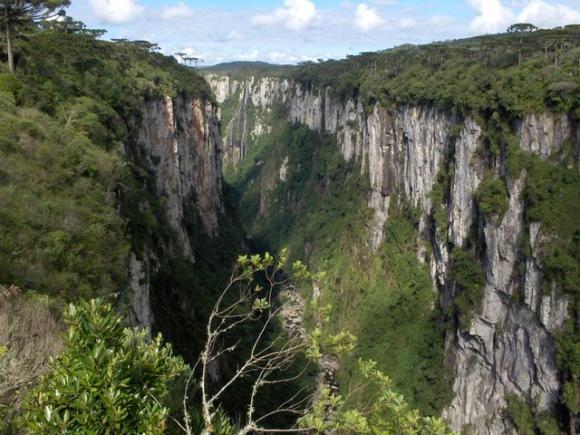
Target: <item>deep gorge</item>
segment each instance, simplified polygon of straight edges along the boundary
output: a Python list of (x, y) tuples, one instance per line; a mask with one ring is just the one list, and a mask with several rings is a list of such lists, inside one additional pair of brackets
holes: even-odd
[[(233, 115), (224, 122), (225, 164), (235, 168), (244, 164), (245, 153), (249, 154), (260, 172), (247, 186), (258, 189), (260, 198), (254, 219), (266, 221), (275, 218), (277, 207), (285, 213), (301, 212), (292, 205), (292, 190), (281, 188), (304, 163), (288, 150), (273, 143), (276, 152), (252, 155), (251, 147), (265, 146), (262, 139), (282, 123), (298, 124), (332, 138), (348, 170), (347, 178), (331, 179), (333, 183), (353, 184), (361, 197), (357, 205), (370, 211), (348, 216), (363, 221), (350, 224), (363, 227), (345, 248), (351, 257), (346, 263), (364, 259), (371, 262), (380, 252), (390, 219), (397, 219), (404, 207), (413, 209), (416, 229), (415, 255), (428, 271), (434, 291), (436, 308), (448, 322), (444, 340), (445, 369), (453, 392), (442, 412), (454, 430), (472, 426), (476, 433), (504, 433), (509, 430), (500, 414), (509, 396), (515, 394), (539, 410), (555, 410), (562, 381), (556, 360), (555, 335), (568, 318), (569, 297), (558, 292), (556, 283), (546, 286), (542, 271), (542, 242), (552, 237), (549, 229), (531, 218), (524, 192), (529, 175), (526, 170), (512, 170), (509, 155), (486, 155), (484, 142), (486, 122), (426, 104), (404, 104), (386, 109), (378, 104), (368, 109), (358, 98), (341, 99), (333, 95), (331, 88), (308, 88), (285, 78), (208, 75), (208, 79), (221, 105), (234, 108)], [(527, 116), (510, 126), (517, 141), (517, 147), (537, 165), (556, 160), (567, 143), (573, 143), (577, 153), (580, 130), (569, 114), (538, 113)], [(483, 203), (486, 187), (493, 180), (501, 180), (505, 206), (502, 210), (488, 210)], [(302, 239), (302, 244), (289, 242), (296, 250), (295, 255), (308, 257), (322, 265), (329, 252), (317, 253), (316, 243)], [(475, 295), (461, 296), (469, 291), (470, 268), (481, 270)], [(354, 230), (345, 228), (333, 236), (341, 239)], [(318, 196), (320, 201), (331, 201), (323, 194)], [(261, 160), (262, 154), (276, 161)], [(289, 229), (288, 238), (298, 236)], [(354, 180), (360, 175), (363, 183)]]
[[(358, 338), (356, 350), (343, 359), (335, 379), (339, 389), (357, 381), (357, 358), (370, 358), (393, 380), (394, 388), (424, 415), (443, 416), (451, 430), (477, 434), (574, 432), (577, 422), (577, 375), (580, 208), (580, 136), (577, 52), (538, 50), (523, 66), (512, 62), (517, 53), (506, 35), (426, 46), (415, 46), (295, 67), (191, 70), (169, 57), (121, 42), (108, 43), (86, 34), (42, 32), (21, 43), (17, 74), (0, 73), (0, 315), (5, 287), (15, 285), (54, 314), (71, 301), (100, 297), (112, 302), (127, 324), (158, 332), (188, 364), (196, 360), (203, 345), (207, 317), (239, 254), (288, 249), (290, 261), (303, 260), (312, 270), (326, 273), (324, 284), (298, 289), (306, 302), (314, 298), (329, 304), (333, 333), (346, 328)], [(241, 364), (244, 349), (212, 367), (211, 378), (217, 384)], [(236, 419), (250, 383), (246, 382), (220, 404)], [(578, 42), (578, 29), (545, 31), (551, 36)], [(256, 406), (267, 406), (302, 385), (272, 393)], [(7, 403), (17, 403), (13, 389), (0, 392), (0, 417)], [(511, 48), (507, 53), (488, 51), (486, 43), (497, 40)], [(444, 51), (449, 60), (432, 66), (430, 49)], [(486, 47), (482, 54), (464, 56), (461, 45)], [(18, 360), (18, 352), (8, 349), (5, 367)], [(246, 345), (251, 327), (235, 336)], [(348, 404), (353, 406), (367, 398), (353, 394)], [(312, 383), (318, 374), (309, 372), (305, 381)]]

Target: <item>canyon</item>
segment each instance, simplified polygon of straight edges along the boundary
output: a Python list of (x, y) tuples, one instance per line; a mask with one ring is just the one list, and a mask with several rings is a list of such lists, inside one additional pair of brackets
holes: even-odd
[[(271, 130), (272, 114), (277, 106), (286, 106), (286, 122), (304, 124), (314, 130), (337, 137), (338, 151), (346, 161), (359, 161), (362, 175), (368, 178), (369, 190), (363, 193), (373, 214), (368, 229), (367, 250), (376, 251), (384, 239), (383, 229), (389, 218), (389, 206), (399, 195), (420, 211), (418, 226), (420, 238), (416, 255), (429, 268), (435, 294), (442, 310), (448, 308), (458, 289), (450, 273), (453, 251), (464, 248), (468, 240), (479, 247), (477, 256), (485, 275), (481, 304), (468, 323), (455, 325), (445, 336), (445, 352), (452, 378), (453, 398), (442, 413), (453, 430), (470, 429), (479, 434), (508, 433), (510, 426), (503, 413), (508, 395), (514, 394), (540, 411), (550, 411), (556, 407), (562, 384), (556, 360), (555, 335), (568, 317), (568, 297), (557, 291), (556, 284), (542, 285), (542, 242), (552, 237), (539, 222), (525, 222), (523, 195), (527, 172), (510, 173), (505, 155), (487, 156), (482, 153), (484, 126), (471, 117), (426, 104), (400, 104), (387, 108), (377, 104), (367, 108), (359, 98), (336, 98), (330, 88), (305, 87), (291, 79), (281, 77), (220, 75), (208, 74), (207, 78), (220, 105), (230, 107), (231, 117), (222, 125), (224, 136), (224, 165), (238, 166), (256, 141)], [(567, 114), (536, 113), (528, 115), (512, 126), (520, 149), (545, 161), (553, 160), (566, 142), (574, 144), (576, 156), (580, 142), (580, 129)], [(484, 214), (477, 206), (475, 196), (485, 176), (490, 173), (505, 180), (508, 206), (503, 215)], [(442, 170), (450, 174), (443, 203), (434, 203), (432, 194)], [(280, 166), (278, 183), (283, 183), (287, 172), (292, 170), (286, 158)], [(434, 219), (437, 208), (441, 208), (442, 219)]]
[[(249, 325), (230, 330), (217, 360), (204, 364), (202, 387), (220, 392), (257, 347), (250, 344), (255, 332), (271, 346), (275, 331), (302, 338), (307, 351), (296, 356), (296, 377), (284, 387), (273, 382), (255, 404), (256, 414), (266, 413), (268, 427), (350, 428), (357, 432), (401, 432), (401, 427), (446, 433), (447, 429), (468, 434), (578, 432), (578, 331), (580, 260), (580, 131), (578, 106), (577, 25), (525, 34), (501, 34), (423, 45), (406, 45), (387, 50), (285, 67), (244, 61), (196, 70), (140, 41), (102, 41), (90, 30), (43, 29), (19, 41), (16, 74), (0, 73), (0, 288), (12, 302), (0, 306), (6, 320), (14, 314), (9, 306), (32, 305), (42, 311), (41, 322), (59, 325), (83, 311), (95, 339), (74, 343), (72, 332), (55, 346), (64, 356), (54, 363), (39, 349), (40, 372), (58, 384), (61, 378), (54, 365), (69, 362), (67, 377), (90, 372), (95, 403), (104, 403), (101, 382), (105, 373), (88, 360), (102, 354), (100, 316), (116, 324), (117, 340), (105, 354), (112, 361), (134, 343), (121, 338), (132, 327), (153, 367), (171, 360), (175, 370), (161, 367), (154, 377), (169, 401), (167, 414), (158, 400), (143, 399), (144, 408), (155, 409), (156, 428), (179, 431), (167, 417), (201, 411), (206, 432), (218, 424), (230, 429), (251, 419), (260, 379), (240, 378), (230, 392), (209, 403), (192, 393), (187, 404), (167, 381), (188, 365), (196, 382), (196, 364), (211, 334), (212, 309), (235, 267), (247, 268)], [(101, 430), (83, 426), (86, 417), (102, 419), (82, 406), (60, 413), (85, 387), (71, 382), (65, 396), (41, 380), (36, 398), (53, 397), (28, 423), (44, 434), (61, 423), (72, 431)], [(18, 376), (28, 371), (17, 365), (8, 390), (0, 391), (0, 432), (15, 431), (28, 406)], [(260, 297), (273, 257), (264, 253), (282, 252), (282, 273), (292, 279), (275, 302)], [(28, 336), (23, 328), (18, 339), (0, 343), (0, 364), (18, 363)], [(270, 417), (268, 409), (299, 394), (313, 400), (290, 415)], [(134, 402), (143, 387), (142, 377), (135, 376), (130, 390), (120, 383), (119, 393)], [(286, 301), (279, 324), (270, 324), (263, 313)], [(113, 413), (133, 428), (139, 417), (121, 408)], [(338, 404), (337, 421), (332, 421), (320, 399)], [(368, 408), (376, 392), (383, 396)]]

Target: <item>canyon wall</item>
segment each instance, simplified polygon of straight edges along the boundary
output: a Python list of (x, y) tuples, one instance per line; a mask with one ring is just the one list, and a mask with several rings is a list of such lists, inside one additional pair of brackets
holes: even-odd
[[(374, 211), (368, 238), (368, 250), (374, 250), (381, 245), (391, 202), (401, 195), (420, 211), (419, 229), (422, 247), (417, 254), (420, 260), (428, 264), (441, 307), (446, 310), (459, 289), (450, 272), (453, 252), (467, 246), (469, 237), (479, 248), (475, 255), (483, 268), (485, 277), (481, 306), (467, 324), (458, 323), (447, 332), (445, 353), (451, 356), (448, 363), (453, 375), (453, 398), (443, 414), (453, 430), (467, 429), (477, 434), (495, 434), (509, 432), (509, 423), (503, 413), (508, 395), (513, 393), (540, 411), (552, 409), (557, 404), (561, 386), (560, 374), (557, 367), (554, 336), (568, 316), (568, 300), (556, 287), (543, 283), (542, 242), (551, 236), (538, 222), (525, 222), (523, 195), (527, 175), (524, 169), (516, 175), (510, 174), (505, 155), (491, 156), (482, 152), (484, 129), (475, 119), (427, 105), (400, 104), (388, 110), (378, 105), (368, 108), (357, 98), (340, 99), (333, 96), (331, 89), (307, 88), (283, 78), (254, 78), (236, 79), (228, 76), (208, 75), (207, 79), (214, 90), (218, 103), (234, 107), (233, 114), (224, 125), (226, 149), (224, 162), (236, 165), (259, 136), (270, 129), (267, 121), (277, 106), (284, 105), (288, 121), (302, 123), (315, 130), (336, 136), (340, 152), (345, 160), (357, 159), (369, 181), (368, 206)], [(566, 143), (572, 143), (577, 156), (580, 130), (567, 116), (542, 113), (528, 115), (513, 126), (520, 149), (546, 160), (553, 158)], [(508, 208), (502, 216), (485, 215), (479, 208), (474, 196), (487, 173), (506, 182)], [(446, 172), (448, 179), (443, 203), (433, 204), (432, 194), (442, 170)], [(440, 206), (443, 219), (433, 217)], [(280, 167), (280, 177), (290, 169)], [(252, 123), (244, 115), (252, 111)]]
[[(126, 146), (125, 154), (129, 162), (139, 168), (145, 174), (142, 190), (150, 193), (161, 216), (156, 216), (157, 224), (167, 228), (160, 229), (170, 235), (163, 238), (155, 238), (152, 242), (140, 244), (131, 255), (130, 266), (130, 282), (133, 293), (131, 304), (134, 322), (142, 326), (152, 327), (154, 320), (152, 305), (152, 276), (159, 271), (162, 257), (176, 255), (195, 264), (197, 247), (191, 237), (185, 222), (192, 219), (192, 212), (199, 223), (199, 228), (210, 240), (219, 236), (219, 221), (224, 212), (222, 193), (221, 150), (221, 140), (217, 110), (211, 103), (200, 99), (180, 96), (159, 98), (145, 102), (133, 125), (134, 142)], [(154, 206), (145, 196), (138, 206), (143, 214), (153, 210)], [(181, 289), (186, 292), (192, 289)]]

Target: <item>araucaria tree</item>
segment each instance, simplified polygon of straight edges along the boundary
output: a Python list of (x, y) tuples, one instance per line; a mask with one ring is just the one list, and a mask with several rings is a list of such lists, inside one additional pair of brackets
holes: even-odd
[(21, 0), (5, 0), (0, 2), (0, 21), (4, 31), (9, 70), (14, 72), (14, 64), (13, 41), (14, 35), (28, 26), (44, 21), (56, 18), (64, 14), (64, 9), (70, 5), (70, 0), (31, 0), (27, 1)]

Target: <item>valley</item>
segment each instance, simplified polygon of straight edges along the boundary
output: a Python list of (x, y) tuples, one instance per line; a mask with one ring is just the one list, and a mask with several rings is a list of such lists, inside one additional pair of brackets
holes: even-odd
[[(118, 433), (214, 433), (269, 433), (271, 424), (281, 431), (321, 433), (538, 434), (576, 433), (578, 427), (578, 290), (580, 286), (580, 28), (569, 26), (522, 35), (509, 33), (420, 45), (411, 45), (334, 60), (279, 66), (241, 62), (195, 70), (136, 41), (104, 42), (87, 30), (70, 31), (57, 25), (17, 41), (16, 72), (0, 71), (0, 325), (27, 325), (0, 330), (0, 433), (73, 433), (104, 421)], [(291, 381), (282, 387), (261, 377), (275, 373), (267, 363), (242, 373), (249, 358), (274, 352), (274, 360)], [(291, 368), (277, 360), (297, 336), (302, 341)], [(301, 405), (284, 416), (267, 414), (294, 397)], [(231, 282), (242, 283), (223, 299), (233, 308), (221, 311), (214, 305)], [(40, 348), (34, 378), (25, 377), (34, 345)], [(229, 323), (222, 341), (208, 348), (213, 329)], [(278, 299), (279, 283), (271, 284), (280, 270), (290, 277)], [(219, 394), (229, 378), (239, 379), (226, 394)], [(278, 342), (279, 331), (285, 331), (289, 343)], [(254, 401), (255, 391), (267, 383), (262, 396)]]

